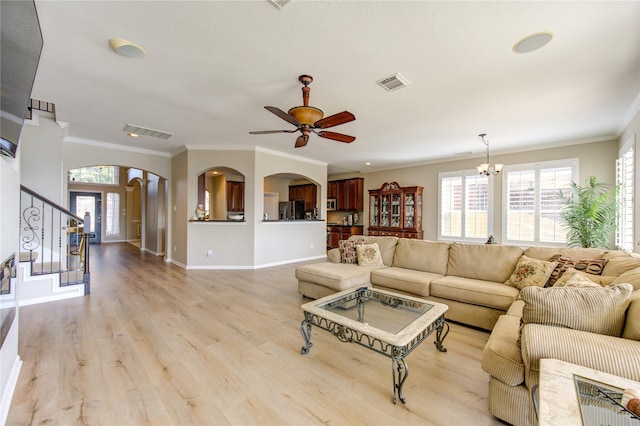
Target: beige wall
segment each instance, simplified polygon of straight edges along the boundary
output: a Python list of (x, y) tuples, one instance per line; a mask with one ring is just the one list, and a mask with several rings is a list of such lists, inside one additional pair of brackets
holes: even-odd
[(189, 208), (188, 195), (189, 190), (188, 185), (188, 153), (185, 151), (172, 158), (171, 185), (171, 195), (172, 203), (170, 204), (171, 218), (171, 240), (172, 244), (167, 247), (167, 258), (172, 260), (176, 264), (183, 266), (187, 266), (187, 230), (188, 220), (193, 214)]
[[(377, 189), (385, 182), (395, 181), (402, 186), (411, 186), (418, 185), (424, 187), (423, 204), (423, 218), (424, 240), (436, 240), (438, 233), (438, 173), (443, 172), (474, 169), (482, 158), (473, 158), (462, 160), (454, 161), (366, 173), (357, 175), (364, 177), (365, 197), (365, 210), (364, 214), (365, 234), (369, 216), (368, 199), (368, 190)], [(579, 174), (581, 183), (589, 176), (596, 175), (603, 181), (613, 185), (615, 181), (615, 160), (617, 156), (617, 140), (547, 148), (508, 154), (491, 154), (491, 163), (503, 163), (507, 165), (512, 165), (560, 159), (579, 158)], [(493, 222), (493, 235), (497, 242), (502, 242), (502, 175), (494, 177)], [(344, 177), (350, 175), (340, 175), (340, 179)], [(331, 180), (338, 177), (331, 176)]]

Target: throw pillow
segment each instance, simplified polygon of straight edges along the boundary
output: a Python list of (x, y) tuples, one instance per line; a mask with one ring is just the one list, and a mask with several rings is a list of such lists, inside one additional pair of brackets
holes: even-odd
[(580, 280), (575, 277), (579, 276), (587, 280), (591, 283), (594, 283), (603, 286), (611, 285), (617, 277), (613, 276), (608, 276), (591, 274), (584, 272), (579, 271), (574, 268), (568, 268), (556, 282), (553, 286), (556, 287), (566, 286), (569, 281), (576, 279), (579, 284)]
[(577, 259), (564, 256), (558, 254), (551, 257), (548, 261), (557, 262), (557, 265), (552, 273), (545, 286), (546, 287), (552, 287), (556, 282), (568, 268), (574, 268), (574, 269), (596, 275), (601, 275), (603, 269), (607, 262), (607, 259), (597, 258), (599, 259)]
[(531, 258), (523, 255), (518, 262), (514, 271), (507, 282), (510, 285), (519, 289), (529, 286), (535, 285), (540, 287), (544, 286), (556, 266), (556, 262), (550, 262)]
[(594, 282), (582, 275), (576, 271), (575, 273), (565, 272), (559, 280), (557, 280), (553, 287), (583, 287), (581, 288), (590, 287), (601, 287), (601, 285)]
[(363, 240), (357, 239), (352, 240), (340, 240), (338, 243), (341, 255), (341, 263), (350, 264), (357, 264), (358, 262), (356, 248), (356, 246), (364, 244)]
[(630, 304), (627, 311), (626, 318), (625, 326), (623, 330), (622, 337), (624, 338), (636, 340), (640, 341), (640, 290), (635, 290), (632, 294), (630, 298)]
[(522, 319), (525, 324), (532, 323), (563, 327), (595, 333), (620, 337), (625, 321), (625, 312), (630, 302), (629, 297), (633, 291), (631, 285), (626, 283), (607, 287), (590, 288), (562, 287), (541, 288), (532, 286), (521, 290), (521, 296), (525, 303)]
[(383, 264), (379, 247), (377, 243), (367, 244), (360, 245), (356, 247), (358, 262), (359, 266), (368, 267), (379, 266), (383, 266)]

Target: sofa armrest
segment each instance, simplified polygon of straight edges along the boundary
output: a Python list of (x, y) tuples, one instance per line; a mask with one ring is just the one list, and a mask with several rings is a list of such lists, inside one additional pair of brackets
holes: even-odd
[(553, 358), (605, 372), (640, 382), (640, 341), (552, 326), (537, 324), (525, 324), (522, 329), (521, 344), (522, 356), (525, 367), (525, 383), (530, 390), (538, 381), (540, 366), (540, 360), (544, 358)]
[(327, 253), (327, 260), (332, 263), (341, 263), (341, 256), (340, 249), (338, 248), (332, 248), (334, 249), (330, 249)]

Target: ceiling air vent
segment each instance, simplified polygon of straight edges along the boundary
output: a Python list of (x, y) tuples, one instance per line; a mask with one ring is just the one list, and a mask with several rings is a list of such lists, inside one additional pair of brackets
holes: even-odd
[(128, 133), (137, 135), (142, 136), (148, 136), (155, 137), (166, 140), (173, 136), (173, 134), (156, 130), (151, 129), (133, 125), (127, 124), (123, 130)]
[(398, 73), (395, 74), (377, 81), (377, 84), (384, 88), (385, 90), (390, 91), (395, 91), (404, 87), (410, 84), (408, 80)]

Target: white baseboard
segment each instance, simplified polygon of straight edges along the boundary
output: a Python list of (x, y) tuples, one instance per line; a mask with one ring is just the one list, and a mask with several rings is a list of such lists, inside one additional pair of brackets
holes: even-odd
[(11, 403), (12, 398), (17, 384), (19, 373), (22, 365), (22, 361), (17, 354), (7, 382), (6, 388), (2, 391), (2, 399), (0, 407), (0, 425), (5, 425), (8, 415)]

